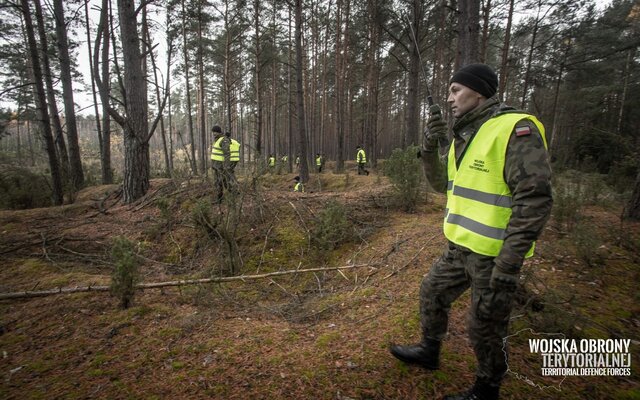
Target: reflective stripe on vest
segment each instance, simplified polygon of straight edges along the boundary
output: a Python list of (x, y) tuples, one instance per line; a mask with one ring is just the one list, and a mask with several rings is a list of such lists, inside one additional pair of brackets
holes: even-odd
[(366, 155), (364, 150), (362, 149), (361, 149), (357, 152), (356, 159), (357, 163), (366, 163)]
[(211, 155), (211, 160), (214, 161), (220, 161), (224, 162), (224, 153), (221, 147), (221, 141), (226, 138), (223, 136), (218, 139), (215, 142), (212, 148)]
[[(492, 118), (482, 125), (467, 148), (459, 165), (456, 167), (455, 146), (450, 146), (448, 164), (447, 207), (445, 212), (444, 229), (445, 236), (452, 242), (468, 248), (476, 253), (494, 257), (498, 255), (502, 247), (511, 215), (512, 195), (508, 186), (504, 179), (504, 171), (507, 148), (513, 129), (518, 122), (525, 119), (532, 121), (538, 127), (546, 149), (547, 145), (544, 127), (538, 119), (531, 115), (520, 113), (507, 113)], [(524, 257), (533, 256), (534, 243)]]
[(235, 162), (233, 161), (237, 162), (240, 161), (240, 143), (234, 139), (229, 139), (231, 140), (230, 147), (230, 161)]

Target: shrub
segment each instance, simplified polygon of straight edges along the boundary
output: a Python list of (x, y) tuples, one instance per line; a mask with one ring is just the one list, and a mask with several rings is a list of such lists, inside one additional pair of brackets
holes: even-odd
[(111, 290), (112, 294), (120, 300), (120, 306), (125, 309), (132, 304), (135, 292), (135, 286), (139, 281), (139, 261), (135, 253), (135, 247), (133, 243), (126, 238), (121, 236), (115, 238), (113, 244), (111, 251), (112, 258), (115, 264), (115, 268), (112, 275)]
[(344, 205), (332, 199), (323, 210), (319, 214), (317, 223), (312, 235), (314, 243), (319, 250), (331, 251), (336, 248), (341, 244), (349, 241), (353, 239), (354, 233), (353, 227), (347, 218)]
[(51, 206), (52, 193), (51, 188), (46, 178), (40, 175), (36, 174), (25, 168), (20, 167), (3, 165), (0, 169), (0, 208), (5, 209), (24, 209)]
[(217, 230), (219, 223), (219, 221), (215, 219), (212, 214), (211, 205), (207, 199), (199, 199), (191, 210), (191, 217), (194, 224), (199, 231), (211, 238), (219, 237)]
[(420, 186), (423, 179), (423, 174), (420, 160), (416, 156), (419, 149), (417, 146), (410, 146), (406, 149), (394, 149), (390, 157), (385, 163), (383, 167), (383, 171), (390, 180), (394, 188), (394, 197), (398, 205), (406, 211), (413, 211), (417, 205), (420, 194)]

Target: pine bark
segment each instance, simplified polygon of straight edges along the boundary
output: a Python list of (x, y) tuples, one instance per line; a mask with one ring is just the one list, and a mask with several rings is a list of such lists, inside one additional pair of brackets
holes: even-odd
[(46, 102), (46, 96), (43, 81), (42, 70), (39, 59), (38, 48), (33, 29), (34, 25), (31, 17), (31, 13), (28, 0), (21, 0), (21, 5), (23, 13), (29, 53), (30, 62), (34, 77), (35, 89), (34, 97), (38, 119), (41, 125), (41, 130), (49, 162), (49, 166), (52, 178), (53, 202), (56, 206), (63, 204), (63, 194), (62, 181), (51, 128), (49, 115)]
[(49, 109), (49, 116), (53, 126), (54, 142), (58, 153), (57, 153), (60, 164), (62, 180), (64, 186), (68, 182), (69, 174), (69, 161), (68, 154), (55, 96), (55, 91), (53, 86), (52, 75), (48, 52), (48, 44), (40, 0), (33, 0), (40, 43), (40, 57), (42, 61), (42, 69), (46, 95), (46, 103)]
[(510, 45), (511, 31), (513, 20), (514, 4), (514, 0), (509, 0), (509, 8), (502, 51), (499, 84), (499, 88), (498, 90), (500, 99), (505, 101), (504, 96), (506, 88), (506, 83), (508, 78), (509, 72), (509, 51)]
[(190, 161), (193, 174), (197, 174), (197, 170), (195, 150), (195, 145), (193, 125), (190, 88), (189, 63), (186, 30), (187, 23), (186, 18), (186, 12), (184, 0), (181, 1), (182, 11), (182, 28), (183, 50), (184, 65), (186, 98), (187, 113), (188, 133), (191, 144), (190, 150), (191, 156)]
[[(307, 139), (305, 125), (304, 92), (303, 83), (302, 42), (302, 0), (295, 0), (295, 36), (296, 58), (296, 85), (297, 91), (296, 95), (297, 101), (298, 133), (298, 148), (303, 158), (307, 153)], [(309, 174), (308, 167), (306, 162), (301, 162), (300, 167), (300, 177), (302, 182), (307, 182), (309, 179)]]
[(71, 182), (75, 190), (80, 189), (84, 184), (84, 176), (78, 139), (78, 134), (74, 102), (73, 87), (71, 73), (71, 63), (69, 53), (69, 49), (67, 31), (64, 16), (64, 10), (62, 0), (53, 0), (54, 11), (57, 40), (58, 55), (60, 64), (65, 114), (65, 121), (68, 143), (70, 174)]

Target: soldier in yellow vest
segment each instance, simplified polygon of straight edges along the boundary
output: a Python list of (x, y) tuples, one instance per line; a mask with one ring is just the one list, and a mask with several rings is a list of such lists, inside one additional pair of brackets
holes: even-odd
[(317, 173), (321, 173), (324, 165), (324, 158), (322, 154), (320, 153), (316, 153), (315, 161), (316, 165), (316, 169)]
[(305, 192), (304, 185), (301, 181), (300, 177), (295, 175), (294, 180), (296, 182), (294, 185), (294, 192)]
[(275, 172), (276, 162), (276, 158), (274, 154), (270, 154), (268, 158), (267, 164), (270, 172), (273, 173)]
[[(508, 336), (508, 323), (523, 260), (533, 254), (534, 244), (550, 215), (552, 200), (547, 145), (544, 127), (536, 117), (499, 103), (496, 94), (498, 80), (494, 71), (486, 64), (470, 64), (458, 70), (450, 80), (448, 101), (453, 115), (453, 141), (450, 146), (447, 139), (447, 127), (437, 106), (431, 106), (423, 154), (431, 164), (430, 172), (436, 171), (439, 159), (447, 163), (447, 204), (444, 220), (444, 233), (448, 243), (442, 256), (432, 266), (427, 276), (423, 278), (420, 292), (421, 342), (413, 345), (393, 345), (390, 350), (397, 359), (429, 369), (438, 369), (441, 343), (446, 335), (450, 305), (467, 290), (472, 289), (468, 331), (478, 364), (475, 384), (466, 392), (444, 397), (450, 400), (498, 400), (501, 382), (507, 370), (506, 355), (503, 339)], [(436, 182), (435, 176), (429, 176), (430, 182)]]
[(214, 172), (214, 203), (221, 203), (223, 196), (223, 190), (226, 185), (225, 180), (225, 158), (228, 158), (229, 148), (229, 142), (219, 126), (216, 125), (212, 127), (212, 131), (214, 138), (211, 153), (212, 168)]
[(225, 166), (226, 189), (235, 194), (239, 193), (238, 192), (238, 187), (237, 180), (235, 176), (235, 168), (240, 160), (240, 149), (241, 145), (236, 139), (231, 138), (231, 134), (228, 130), (225, 134), (229, 141), (229, 159)]
[(365, 167), (367, 161), (366, 156), (366, 154), (363, 148), (359, 145), (356, 148), (357, 152), (356, 156), (356, 160), (358, 168), (358, 175), (362, 175), (366, 174), (368, 176), (370, 172), (366, 170)]

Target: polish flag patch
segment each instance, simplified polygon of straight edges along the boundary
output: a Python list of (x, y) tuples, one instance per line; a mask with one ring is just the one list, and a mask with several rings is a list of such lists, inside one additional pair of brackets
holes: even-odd
[(525, 126), (521, 127), (517, 127), (515, 130), (516, 136), (520, 137), (521, 136), (526, 136), (531, 134), (531, 128), (528, 126)]

